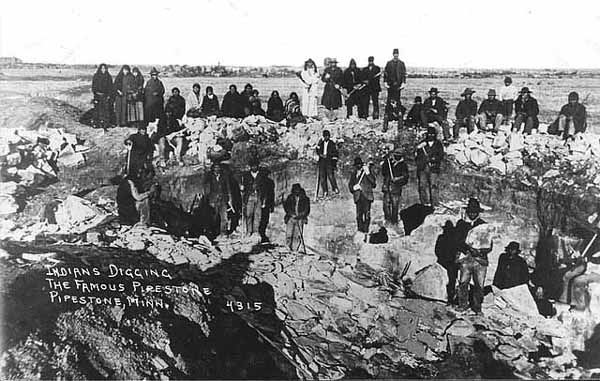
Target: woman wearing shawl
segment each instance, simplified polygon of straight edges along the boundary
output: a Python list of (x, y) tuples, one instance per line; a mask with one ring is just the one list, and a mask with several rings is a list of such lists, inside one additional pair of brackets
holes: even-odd
[(106, 128), (110, 126), (111, 122), (113, 109), (112, 105), (113, 87), (113, 81), (106, 64), (103, 63), (98, 66), (97, 72), (93, 75), (92, 86), (93, 98), (95, 113), (95, 118), (96, 126), (102, 128)]
[[(140, 71), (136, 66), (132, 70), (133, 81), (131, 84), (131, 89), (128, 89), (128, 99), (127, 118), (128, 122), (136, 124), (144, 121), (144, 108), (143, 99), (144, 83), (144, 79)], [(127, 81), (128, 85), (129, 83), (128, 79)]]
[(250, 115), (256, 115), (265, 116), (265, 112), (262, 108), (262, 105), (259, 96), (259, 91), (257, 90), (253, 90), (252, 95), (249, 100), (250, 106)]
[(267, 110), (266, 115), (267, 119), (277, 122), (283, 121), (284, 117), (284, 105), (282, 100), (279, 95), (278, 91), (274, 90), (272, 93), (267, 105)]
[(218, 97), (214, 94), (212, 86), (206, 86), (206, 94), (203, 98), (201, 108), (201, 114), (204, 116), (218, 116), (220, 113)]
[(148, 81), (144, 90), (144, 115), (147, 122), (153, 122), (161, 117), (164, 111), (163, 110), (165, 88), (162, 82), (158, 78), (159, 71), (154, 67), (150, 73), (151, 77)]
[(302, 114), (309, 117), (316, 117), (318, 114), (317, 104), (318, 92), (318, 84), (320, 79), (316, 64), (312, 59), (308, 59), (304, 65), (304, 69), (299, 76), (303, 86), (302, 99)]
[(114, 85), (115, 95), (115, 122), (117, 126), (123, 127), (127, 125), (127, 91), (126, 86), (128, 81), (125, 80), (126, 78), (133, 77), (130, 69), (129, 65), (123, 65), (115, 79)]
[(225, 117), (238, 118), (244, 118), (244, 99), (237, 91), (237, 86), (233, 84), (229, 86), (229, 92), (224, 95), (221, 107), (221, 111)]
[(332, 120), (335, 116), (334, 110), (338, 109), (342, 106), (341, 91), (340, 91), (343, 79), (343, 72), (337, 65), (337, 60), (334, 58), (325, 60), (326, 67), (320, 79), (325, 83), (321, 104), (327, 109), (328, 118)]
[(291, 92), (289, 99), (285, 102), (285, 111), (287, 126), (290, 127), (295, 127), (299, 123), (305, 123), (306, 120), (301, 111), (300, 102), (298, 96), (295, 92)]

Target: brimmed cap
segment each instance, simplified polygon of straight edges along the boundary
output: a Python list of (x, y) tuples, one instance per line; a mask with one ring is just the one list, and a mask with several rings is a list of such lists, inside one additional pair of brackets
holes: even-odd
[(511, 241), (506, 247), (505, 250), (507, 251), (511, 251), (515, 250), (518, 253), (520, 253), (520, 245), (519, 243), (515, 241)]
[(394, 48), (393, 50), (393, 54), (399, 54), (399, 49), (398, 48)]
[(300, 192), (302, 189), (301, 185), (298, 183), (296, 183), (292, 185), (291, 192), (293, 193)]
[(153, 67), (149, 74), (152, 75), (158, 75), (160, 72), (154, 67)]
[(527, 87), (523, 87), (520, 92), (522, 94), (527, 93), (531, 93), (530, 89)]
[(482, 212), (483, 210), (480, 205), (479, 201), (475, 198), (470, 198), (468, 201), (466, 208), (466, 212)]
[(476, 92), (470, 88), (466, 87), (468, 88), (465, 88), (465, 89), (461, 95), (461, 96), (470, 95), (471, 95)]
[(430, 87), (429, 93), (436, 93), (436, 94), (438, 93), (438, 89), (436, 87), (432, 87), (431, 89)]
[(370, 62), (374, 61), (374, 57), (373, 56), (369, 56), (368, 59), (369, 63)]
[(491, 89), (489, 90), (487, 95), (490, 96), (495, 96), (497, 95), (495, 89)]

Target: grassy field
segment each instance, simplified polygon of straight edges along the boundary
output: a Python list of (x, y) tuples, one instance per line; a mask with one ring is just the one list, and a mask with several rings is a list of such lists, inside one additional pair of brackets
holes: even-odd
[[(91, 95), (91, 87), (90, 83), (92, 74), (72, 69), (41, 69), (37, 70), (3, 70), (4, 77), (0, 81), (0, 94), (5, 96), (13, 94), (18, 95), (41, 96), (56, 98), (84, 110), (90, 107)], [(538, 99), (540, 107), (540, 121), (549, 123), (555, 119), (561, 106), (566, 103), (567, 95), (570, 91), (578, 91), (581, 99), (585, 101), (588, 113), (588, 125), (591, 131), (600, 132), (600, 78), (544, 78), (512, 77), (516, 87), (528, 86), (533, 92), (533, 96)], [(185, 78), (166, 77), (161, 78), (169, 94), (172, 87), (178, 87), (184, 97), (190, 92), (193, 83), (200, 83), (203, 93), (206, 86), (212, 85), (220, 100), (230, 84), (236, 84), (241, 92), (245, 83), (252, 83), (254, 88), (258, 89), (265, 105), (271, 91), (278, 90), (285, 101), (291, 91), (302, 92), (299, 80), (292, 78)], [(465, 86), (477, 90), (473, 98), (479, 102), (486, 97), (488, 89), (493, 88), (498, 89), (503, 85), (501, 77), (482, 79), (457, 79), (453, 78), (435, 79), (410, 79), (402, 97), (403, 102), (408, 108), (417, 94), (426, 98), (429, 87), (437, 87), (440, 91), (440, 96), (449, 102), (451, 107), (449, 116), (453, 117), (455, 107)], [(381, 93), (380, 101), (385, 102), (385, 90)]]

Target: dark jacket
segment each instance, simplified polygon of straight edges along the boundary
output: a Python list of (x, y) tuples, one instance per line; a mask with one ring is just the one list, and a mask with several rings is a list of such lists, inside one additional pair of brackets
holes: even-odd
[(251, 194), (257, 193), (258, 199), (262, 204), (266, 204), (270, 196), (269, 186), (270, 184), (264, 171), (260, 169), (256, 178), (253, 177), (250, 172), (246, 172), (242, 175), (241, 184), (242, 188), (243, 186), (242, 195), (243, 203), (246, 204)]
[[(407, 184), (409, 177), (409, 171), (406, 163), (404, 159), (397, 161), (389, 157), (387, 157), (381, 164), (381, 172), (383, 177), (382, 192), (400, 193), (402, 191), (402, 187)], [(396, 180), (391, 179), (396, 177)]]
[(180, 119), (184, 116), (186, 107), (185, 103), (185, 99), (180, 95), (176, 96), (172, 95), (168, 100), (164, 111), (170, 111), (175, 119)]
[(221, 107), (222, 112), (224, 117), (240, 118), (244, 118), (244, 104), (245, 100), (238, 92), (234, 93), (228, 92), (224, 95)]
[(419, 125), (421, 122), (421, 113), (423, 105), (422, 103), (415, 103), (413, 105), (408, 113), (407, 118), (407, 124), (410, 125)]
[(204, 95), (201, 106), (201, 112), (203, 116), (207, 116), (218, 115), (220, 110), (219, 106), (219, 102), (217, 96), (213, 94), (213, 98), (211, 99), (206, 95)]
[(481, 104), (478, 111), (479, 114), (485, 114), (489, 117), (494, 117), (499, 114), (502, 114), (504, 110), (504, 106), (500, 100), (496, 99), (491, 100), (489, 99), (484, 99)]
[(250, 98), (250, 115), (256, 115), (265, 116), (265, 112), (262, 108), (262, 106), (261, 102), (259, 98), (254, 96)]
[[(331, 110), (340, 108), (342, 105), (341, 95), (340, 90), (335, 87), (336, 85), (341, 86), (343, 85), (343, 74), (342, 70), (338, 67), (327, 67), (324, 71), (321, 77), (321, 81), (325, 82), (321, 104), (328, 109)], [(325, 78), (328, 73), (330, 77), (327, 79)]]
[(310, 213), (310, 201), (303, 189), (299, 195), (290, 194), (284, 201), (283, 206), (285, 213), (284, 221), (286, 223), (293, 217), (298, 220), (306, 220)]
[(462, 120), (468, 117), (476, 116), (477, 110), (477, 102), (472, 99), (462, 99), (458, 104), (455, 113), (457, 120)]
[(365, 90), (370, 94), (379, 93), (381, 89), (380, 83), (381, 75), (377, 75), (381, 73), (380, 66), (374, 65), (372, 67), (368, 66), (362, 69), (362, 76), (363, 80), (367, 85)]
[(399, 121), (403, 119), (403, 115), (406, 113), (406, 109), (402, 104), (398, 103), (394, 106), (393, 107), (392, 103), (388, 103), (385, 107), (385, 117), (386, 117), (388, 121)]
[(511, 256), (504, 252), (499, 258), (497, 267), (492, 284), (501, 289), (511, 288), (523, 284), (527, 284), (529, 281), (529, 273), (526, 261), (518, 255)]
[(156, 119), (160, 118), (163, 111), (164, 96), (165, 90), (163, 83), (158, 79), (150, 78), (147, 82), (144, 91), (144, 115), (147, 121), (153, 121)]
[(362, 77), (361, 70), (357, 68), (347, 68), (343, 74), (343, 87), (349, 92), (353, 90), (355, 85), (359, 85), (362, 81)]
[(398, 87), (402, 84), (406, 82), (406, 68), (404, 62), (400, 60), (397, 61), (391, 60), (386, 63), (384, 71), (384, 80), (389, 86)]
[(438, 258), (437, 262), (443, 267), (448, 270), (456, 267), (457, 243), (457, 235), (454, 227), (450, 229), (444, 228), (444, 229), (441, 235), (439, 235), (436, 241), (435, 250), (436, 257)]
[[(366, 173), (363, 177), (363, 170), (362, 168), (358, 170), (354, 169), (351, 175), (348, 184), (348, 188), (353, 195), (355, 204), (360, 199), (361, 192), (367, 200), (374, 201), (373, 190), (376, 186), (376, 178), (372, 171), (367, 176)], [(361, 190), (355, 190), (353, 189), (356, 184), (361, 185)]]
[(573, 119), (575, 130), (575, 132), (584, 132), (586, 129), (586, 110), (585, 106), (580, 103), (577, 103), (573, 105), (568, 104), (564, 105), (561, 109), (559, 115), (564, 115)]
[[(445, 119), (447, 115), (448, 110), (446, 101), (438, 96), (434, 98), (428, 97), (423, 103), (422, 110), (427, 113), (431, 113), (439, 116)], [(433, 112), (432, 110), (436, 110), (438, 112)], [(435, 99), (435, 104), (433, 103)]]
[(113, 96), (113, 81), (111, 76), (108, 72), (104, 73), (98, 72), (94, 74), (92, 82), (92, 91), (96, 100), (101, 97), (107, 97), (109, 98)]
[(275, 182), (269, 177), (265, 174), (263, 181), (264, 203), (264, 207), (271, 212), (273, 212), (275, 205)]
[(317, 145), (316, 152), (319, 157), (318, 162), (330, 162), (338, 160), (338, 152), (336, 144), (331, 140), (328, 141), (327, 148), (327, 152), (324, 158), (320, 156), (323, 155), (324, 147), (324, 141), (322, 138)]
[(536, 120), (539, 113), (539, 109), (537, 100), (530, 96), (528, 100), (524, 101), (520, 94), (515, 103), (515, 110), (517, 114), (521, 113), (526, 114), (527, 117), (532, 117)]
[(428, 164), (432, 173), (440, 173), (441, 163), (444, 157), (444, 150), (443, 146), (440, 141), (436, 139), (431, 147), (424, 141), (425, 144), (423, 148), (417, 149), (415, 162), (416, 162), (417, 171), (421, 171), (425, 169)]

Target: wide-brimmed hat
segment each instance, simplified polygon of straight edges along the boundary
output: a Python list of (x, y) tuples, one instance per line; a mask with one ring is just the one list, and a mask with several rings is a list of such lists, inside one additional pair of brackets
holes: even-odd
[(483, 210), (480, 205), (479, 201), (475, 198), (470, 198), (468, 201), (466, 208), (466, 212), (482, 212)]
[(430, 95), (432, 93), (436, 93), (436, 94), (438, 93), (438, 89), (436, 87), (432, 87), (432, 89), (431, 87), (429, 91)]
[(302, 189), (301, 185), (298, 183), (296, 183), (292, 185), (291, 192), (294, 193), (300, 192)]
[(509, 252), (514, 250), (518, 253), (522, 252), (520, 250), (520, 245), (519, 243), (515, 241), (511, 241), (506, 247), (505, 249), (508, 253)]
[(523, 87), (520, 92), (521, 94), (528, 93), (532, 93), (528, 87)]
[(330, 63), (338, 63), (337, 59), (334, 57), (335, 58), (330, 58)]
[(489, 90), (487, 95), (490, 96), (495, 96), (497, 95), (495, 89), (491, 89)]
[(363, 165), (364, 164), (362, 159), (360, 158), (362, 157), (356, 157), (354, 160), (353, 165), (355, 166), (359, 165)]
[(468, 88), (465, 88), (465, 89), (461, 95), (461, 96), (470, 95), (471, 95), (476, 92), (470, 88), (466, 87)]
[(152, 75), (158, 75), (160, 72), (154, 67), (153, 67), (149, 74)]

